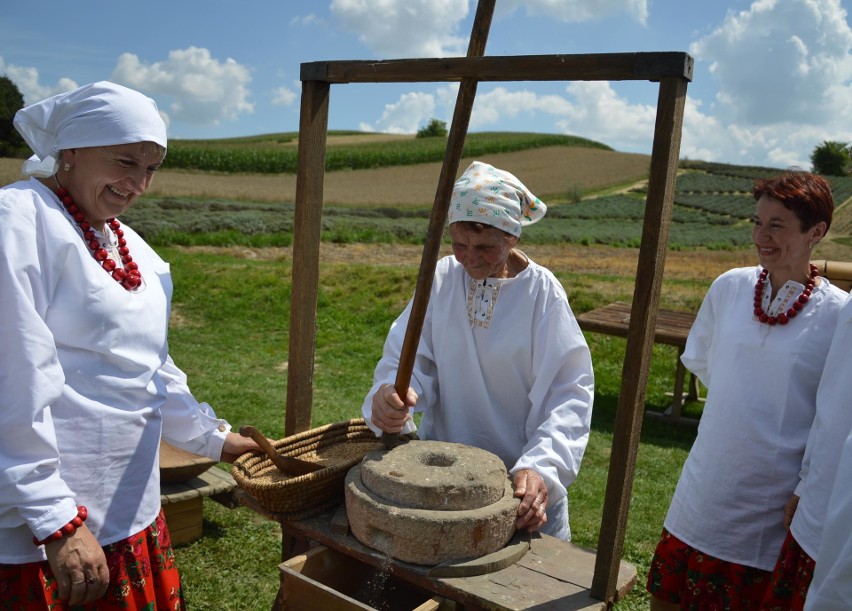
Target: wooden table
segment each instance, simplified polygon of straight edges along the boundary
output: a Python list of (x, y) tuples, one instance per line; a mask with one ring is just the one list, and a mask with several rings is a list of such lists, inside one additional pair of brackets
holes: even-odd
[[(678, 348), (672, 404), (663, 412), (647, 411), (645, 415), (665, 419), (674, 423), (697, 424), (697, 420), (682, 417), (682, 408), (685, 401), (700, 400), (698, 382), (694, 374), (690, 373), (687, 388), (683, 390), (687, 372), (681, 361), (687, 338), (695, 318), (693, 313), (659, 309), (657, 315), (654, 342), (674, 346)], [(630, 321), (631, 305), (623, 302), (615, 302), (577, 316), (577, 320), (582, 330), (627, 338)]]
[[(428, 576), (430, 567), (398, 561), (360, 543), (345, 527), (341, 529), (340, 511), (343, 507), (326, 511), (307, 519), (295, 521), (282, 520), (264, 509), (245, 491), (238, 488), (236, 494), (238, 501), (267, 517), (279, 521), (284, 532), (296, 536), (303, 537), (344, 554), (422, 589), (463, 605), (465, 610), (517, 611), (531, 609), (538, 611), (586, 611), (606, 609), (606, 603), (591, 597), (590, 591), (595, 565), (595, 552), (547, 535), (533, 535), (529, 552), (509, 567), (482, 575), (466, 577), (438, 578)], [(636, 567), (621, 560), (616, 594), (621, 598), (634, 586), (637, 576)], [(284, 607), (277, 600), (273, 610), (293, 607)], [(311, 608), (307, 602), (305, 609)]]
[(237, 487), (235, 481), (229, 473), (214, 465), (199, 475), (181, 482), (161, 483), (161, 502), (171, 536), (172, 544), (177, 545), (196, 540), (202, 536), (203, 524), (203, 498), (208, 497), (229, 508), (235, 507), (234, 491)]

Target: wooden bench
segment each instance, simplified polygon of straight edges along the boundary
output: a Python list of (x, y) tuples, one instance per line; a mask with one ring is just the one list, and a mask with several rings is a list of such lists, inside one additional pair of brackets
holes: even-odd
[(237, 484), (229, 473), (218, 468), (215, 461), (182, 450), (161, 440), (160, 451), (161, 503), (171, 535), (171, 541), (175, 546), (193, 541), (202, 536), (203, 509), (203, 498), (208, 497), (227, 507), (234, 508), (236, 504), (233, 494)]
[[(680, 359), (685, 347), (687, 337), (695, 319), (695, 313), (661, 309), (657, 313), (657, 318), (654, 338), (654, 342), (674, 346), (678, 349), (676, 364), (672, 404), (664, 412), (646, 411), (647, 416), (663, 418), (674, 423), (696, 424), (697, 420), (682, 417), (681, 413), (684, 402), (700, 400), (699, 385), (695, 375), (689, 372), (689, 381), (685, 390), (685, 384), (687, 371)], [(621, 337), (627, 337), (630, 321), (630, 303), (615, 302), (577, 316), (577, 320), (582, 330)]]
[(852, 289), (852, 262), (825, 260), (813, 260), (811, 263), (818, 267), (820, 275), (828, 279), (831, 283), (848, 292)]

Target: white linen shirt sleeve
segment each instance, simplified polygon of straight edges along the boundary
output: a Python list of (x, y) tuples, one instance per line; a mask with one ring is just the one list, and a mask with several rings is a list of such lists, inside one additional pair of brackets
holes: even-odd
[(169, 355), (166, 362), (160, 369), (158, 373), (161, 379), (166, 383), (167, 397), (161, 408), (163, 419), (163, 438), (173, 445), (192, 453), (204, 456), (216, 461), (220, 460), (225, 438), (232, 427), (226, 421), (218, 418), (209, 404), (198, 402), (188, 387), (186, 374), (178, 368)]
[(557, 305), (539, 324), (533, 340), (533, 367), (537, 374), (528, 395), (532, 406), (526, 421), (526, 435), (528, 439), (517, 462), (509, 470), (513, 475), (522, 469), (533, 469), (545, 479), (552, 504), (567, 495), (566, 488), (576, 480), (589, 437), (594, 393), (594, 379), (590, 351), (583, 335), (566, 302)]
[[(36, 234), (35, 219), (20, 213), (13, 206), (1, 205), (0, 210), (0, 241), (3, 245), (4, 256), (0, 260), (0, 399), (0, 496), (0, 526), (13, 527), (25, 522), (37, 537), (45, 537), (69, 521), (77, 512), (72, 492), (60, 477), (58, 448), (49, 406), (61, 396), (65, 377), (59, 362), (52, 335), (42, 317), (50, 300), (53, 270), (42, 268), (39, 243), (32, 238)], [(60, 260), (62, 253), (54, 253)]]
[[(382, 432), (371, 420), (372, 410), (372, 398), (382, 384), (395, 384), (402, 349), (413, 304), (412, 299), (401, 314), (392, 324), (385, 341), (382, 356), (374, 370), (373, 383), (363, 402), (361, 411), (367, 425), (377, 436), (381, 436)], [(427, 312), (421, 333), (421, 337), (409, 386), (418, 394), (418, 402), (413, 411), (422, 411), (426, 409), (431, 397), (434, 398), (436, 394), (435, 389), (437, 385), (436, 370), (431, 352), (426, 342), (421, 338), (428, 337), (429, 316)], [(401, 433), (406, 434), (415, 432), (417, 428), (412, 418), (404, 426)]]
[(713, 288), (717, 281), (711, 287), (704, 299), (691, 329), (688, 335), (681, 361), (688, 370), (695, 374), (705, 387), (709, 387), (710, 377), (709, 358), (713, 348), (713, 342), (715, 322), (715, 313), (714, 300), (717, 289)]

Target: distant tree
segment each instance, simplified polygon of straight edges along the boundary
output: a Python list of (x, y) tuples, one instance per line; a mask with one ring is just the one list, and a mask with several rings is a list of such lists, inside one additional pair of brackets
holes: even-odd
[(448, 133), (446, 123), (435, 118), (432, 118), (426, 126), (418, 130), (416, 138), (435, 137), (446, 137)]
[(6, 157), (18, 155), (24, 152), (25, 143), (13, 125), (13, 119), (16, 112), (24, 106), (24, 99), (15, 83), (5, 76), (0, 76), (0, 156)]
[(813, 171), (819, 174), (837, 176), (841, 176), (846, 175), (851, 161), (849, 144), (844, 142), (829, 141), (825, 141), (816, 147), (811, 155), (811, 159), (813, 166)]

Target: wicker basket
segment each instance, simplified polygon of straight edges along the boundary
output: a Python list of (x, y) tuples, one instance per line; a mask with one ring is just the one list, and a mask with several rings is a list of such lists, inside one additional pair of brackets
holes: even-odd
[(253, 452), (242, 456), (234, 461), (231, 472), (237, 484), (255, 499), (262, 508), (286, 520), (300, 520), (337, 505), (343, 500), (345, 477), (350, 468), (359, 463), (368, 452), (382, 447), (382, 443), (366, 425), (364, 419), (353, 419), (316, 428), (271, 442), (279, 454), (321, 464), (324, 468), (305, 475), (293, 476), (280, 472), (263, 452)]

